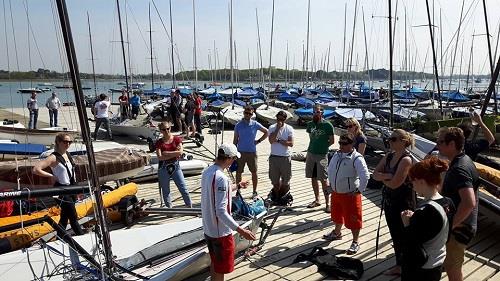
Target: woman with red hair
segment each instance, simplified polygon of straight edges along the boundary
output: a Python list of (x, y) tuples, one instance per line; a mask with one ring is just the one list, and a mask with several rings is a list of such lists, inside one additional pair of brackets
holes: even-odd
[(439, 194), (442, 180), (442, 175), (448, 168), (448, 163), (436, 157), (432, 157), (413, 165), (409, 171), (409, 177), (417, 194), (423, 197), (423, 200), (418, 203), (415, 211), (407, 210), (401, 212), (401, 217), (404, 227), (402, 254), (405, 258), (403, 260), (401, 280), (441, 280), (442, 267), (446, 254), (446, 242), (448, 238), (449, 228), (449, 222), (448, 218), (454, 211), (454, 206), (452, 200)]

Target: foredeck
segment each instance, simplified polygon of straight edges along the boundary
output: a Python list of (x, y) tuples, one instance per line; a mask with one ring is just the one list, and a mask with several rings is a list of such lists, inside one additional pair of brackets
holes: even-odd
[[(310, 181), (304, 175), (305, 163), (293, 160), (291, 188), (294, 199), (292, 208), (281, 215), (262, 249), (255, 255), (240, 262), (233, 273), (227, 275), (227, 280), (319, 280), (329, 278), (317, 271), (318, 267), (310, 263), (293, 263), (297, 254), (310, 252), (314, 246), (318, 246), (329, 249), (336, 253), (343, 255), (345, 250), (350, 246), (352, 236), (347, 229), (343, 229), (343, 240), (328, 242), (322, 239), (323, 235), (333, 229), (329, 214), (323, 211), (325, 205), (311, 210), (305, 207), (314, 199)], [(360, 239), (360, 250), (354, 257), (363, 261), (365, 269), (363, 280), (399, 280), (382, 274), (396, 263), (388, 229), (382, 216), (378, 256), (375, 255), (375, 242), (380, 212), (381, 196), (380, 190), (367, 190), (363, 195), (363, 226)], [(481, 215), (479, 219), (479, 233), (469, 245), (464, 266), (464, 276), (466, 280), (500, 280), (500, 230), (500, 222), (497, 217), (488, 217)], [(268, 178), (268, 157), (271, 146), (266, 142), (258, 146), (258, 174), (259, 178), (258, 191), (264, 198), (272, 187)], [(156, 199), (159, 203), (158, 183), (140, 184), (139, 198)], [(197, 206), (200, 201), (200, 176), (186, 178), (193, 201)], [(308, 138), (304, 129), (296, 129), (294, 152), (301, 152), (307, 148)], [(165, 219), (158, 217), (147, 217), (136, 226), (162, 223)], [(174, 205), (183, 206), (183, 201), (176, 188), (172, 186)], [(213, 151), (214, 145), (214, 136), (206, 134), (205, 146)], [(232, 142), (232, 131), (225, 131), (224, 142)], [(375, 157), (366, 157), (372, 169), (379, 159)], [(186, 150), (202, 151), (190, 144), (185, 144)], [(209, 274), (205, 273), (192, 280), (205, 280)], [(251, 188), (243, 193), (246, 198), (250, 197)], [(242, 177), (250, 179), (250, 175), (247, 169)], [(445, 273), (442, 279), (447, 280)], [(221, 135), (217, 137), (220, 143)], [(180, 218), (169, 218), (175, 220)]]

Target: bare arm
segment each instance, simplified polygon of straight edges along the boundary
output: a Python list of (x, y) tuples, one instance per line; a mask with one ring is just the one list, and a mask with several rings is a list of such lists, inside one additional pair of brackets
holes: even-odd
[(475, 196), (474, 191), (472, 187), (468, 187), (466, 188), (462, 188), (458, 190), (459, 195), (461, 199), (461, 201), (457, 207), (456, 213), (453, 218), (453, 220), (452, 229), (460, 225), (470, 214), (474, 208), (476, 204)]
[[(373, 174), (372, 175), (374, 179), (378, 181), (382, 181), (388, 179), (387, 173), (385, 173), (383, 172), (387, 157), (387, 155), (381, 159), (374, 170)], [(393, 176), (391, 175), (390, 175), (391, 177)]]
[(286, 146), (293, 147), (294, 143), (294, 141), (293, 136), (289, 136), (287, 140), (280, 140), (280, 142), (281, 144)]
[(160, 147), (156, 149), (156, 153), (159, 160), (166, 160), (177, 157), (181, 156), (183, 152), (182, 144), (179, 144), (176, 149), (175, 151), (161, 151)]
[[(480, 117), (478, 121), (478, 123), (480, 126), (484, 136), (485, 136), (485, 138), (488, 142), (490, 146), (495, 142), (495, 138), (493, 134), (485, 124)], [(475, 116), (477, 114), (476, 112)], [(477, 116), (479, 117), (479, 115)]]
[(409, 170), (412, 164), (411, 158), (409, 157), (404, 157), (400, 162), (397, 170), (395, 174), (390, 179), (384, 180), (384, 184), (388, 187), (392, 189), (395, 189), (402, 185), (406, 179), (408, 175)]
[(268, 138), (269, 134), (268, 130), (264, 127), (261, 127), (259, 130), (264, 134), (261, 136), (262, 137), (257, 140), (260, 142), (261, 142), (267, 138)]
[(366, 147), (366, 143), (360, 143), (358, 146), (358, 150), (357, 150), (360, 154), (364, 156)]
[(54, 155), (50, 155), (49, 157), (36, 163), (33, 168), (32, 171), (34, 174), (42, 177), (53, 178), (55, 179), (54, 175), (43, 170), (49, 167), (53, 167), (58, 164), (57, 163), (57, 159)]
[(277, 136), (280, 130), (281, 129), (277, 126), (276, 126), (274, 131), (273, 132), (269, 134), (269, 139), (268, 137), (269, 143), (271, 143), (272, 144), (277, 141)]
[(329, 138), (329, 146), (333, 145), (335, 140), (335, 136), (333, 135), (332, 134)]
[(234, 131), (233, 142), (234, 145), (237, 145), (239, 140), (239, 135), (237, 131)]

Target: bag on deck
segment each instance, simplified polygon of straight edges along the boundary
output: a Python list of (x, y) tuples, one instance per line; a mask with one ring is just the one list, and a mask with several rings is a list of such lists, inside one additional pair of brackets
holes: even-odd
[(360, 260), (352, 258), (346, 257), (337, 257), (334, 255), (329, 253), (325, 250), (319, 247), (314, 247), (312, 251), (308, 254), (300, 254), (295, 258), (294, 262), (309, 261), (317, 265), (319, 270), (327, 274), (329, 278), (340, 279), (344, 279), (357, 280), (361, 278), (364, 272), (363, 264)]
[(250, 212), (250, 208), (248, 204), (244, 199), (241, 194), (239, 190), (237, 190), (236, 195), (232, 199), (231, 213), (235, 216), (240, 216), (246, 218), (250, 217), (251, 216)]

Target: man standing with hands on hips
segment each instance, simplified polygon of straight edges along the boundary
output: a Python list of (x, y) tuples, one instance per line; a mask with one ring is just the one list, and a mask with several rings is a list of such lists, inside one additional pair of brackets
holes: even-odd
[(330, 213), (329, 196), (327, 190), (327, 172), (328, 162), (327, 155), (330, 147), (334, 142), (334, 129), (331, 123), (323, 119), (323, 110), (321, 106), (316, 105), (313, 110), (313, 120), (307, 123), (307, 127), (306, 132), (309, 133), (310, 142), (308, 148), (306, 158), (306, 177), (311, 179), (315, 198), (316, 199), (307, 206), (309, 208), (314, 208), (321, 205), (320, 200), (318, 179), (321, 183), (326, 205), (325, 212)]
[(235, 244), (232, 232), (235, 231), (244, 238), (248, 240), (256, 240), (255, 235), (249, 230), (241, 228), (231, 215), (231, 192), (239, 188), (246, 188), (249, 182), (240, 182), (236, 185), (230, 185), (228, 177), (224, 174), (224, 170), (231, 166), (234, 160), (238, 159), (241, 155), (237, 150), (236, 146), (232, 144), (223, 144), (218, 148), (217, 157), (214, 164), (206, 169), (202, 174), (201, 185), (202, 190), (201, 199), (202, 220), (204, 233), (211, 259), (211, 280), (215, 281), (224, 280), (224, 274), (234, 271), (234, 258)]
[[(254, 111), (253, 107), (247, 105), (244, 109), (244, 118), (235, 125), (234, 132), (233, 144), (237, 146), (238, 150), (241, 154), (241, 158), (238, 158), (238, 167), (236, 173), (236, 181), (241, 182), (241, 176), (244, 170), (245, 164), (247, 164), (252, 175), (253, 197), (254, 198), (258, 196), (257, 191), (257, 185), (258, 181), (257, 174), (257, 160), (256, 145), (259, 144), (268, 137), (268, 130), (258, 122), (251, 119)], [(263, 134), (260, 138), (256, 140), (257, 131), (261, 131)]]
[(286, 111), (280, 110), (276, 116), (276, 124), (271, 125), (269, 128), (269, 141), (271, 144), (271, 153), (269, 159), (269, 177), (273, 186), (271, 193), (271, 198), (273, 201), (277, 201), (289, 192), (290, 188), (289, 184), (291, 177), (291, 160), (289, 148), (293, 146), (294, 142), (293, 138), (294, 134), (293, 128), (289, 125), (285, 123), (287, 116)]

